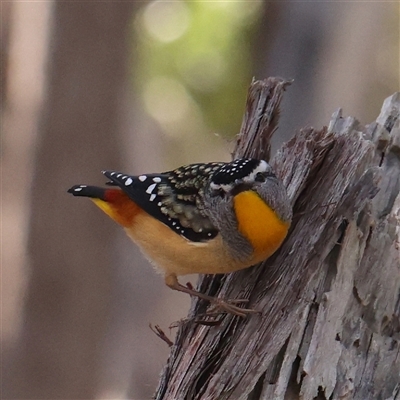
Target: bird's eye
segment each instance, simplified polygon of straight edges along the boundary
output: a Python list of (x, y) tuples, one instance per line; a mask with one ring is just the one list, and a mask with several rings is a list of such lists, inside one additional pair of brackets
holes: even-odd
[(260, 172), (258, 172), (255, 177), (255, 181), (260, 182), (265, 182), (266, 178), (266, 175), (264, 173)]
[(225, 196), (225, 191), (223, 189), (219, 189), (217, 192), (217, 195), (222, 198), (226, 197)]
[(225, 197), (225, 192), (224, 190), (220, 188), (220, 189), (213, 190), (212, 193), (212, 197), (217, 197), (217, 196), (222, 198)]

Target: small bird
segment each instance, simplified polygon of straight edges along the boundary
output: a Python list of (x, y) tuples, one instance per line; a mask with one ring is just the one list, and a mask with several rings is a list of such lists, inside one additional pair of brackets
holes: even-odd
[(108, 188), (84, 185), (75, 185), (67, 191), (75, 196), (88, 197), (111, 218), (124, 227), (127, 234), (138, 246), (154, 265), (163, 271), (166, 285), (173, 289), (207, 300), (227, 312), (242, 316), (255, 311), (235, 306), (241, 300), (226, 300), (206, 295), (179, 283), (177, 276), (196, 273), (203, 274), (225, 274), (246, 268), (268, 258), (280, 247), (288, 232), (292, 216), (292, 210), (287, 193), (281, 181), (275, 176), (270, 165), (264, 160), (241, 158), (228, 163), (220, 162), (192, 164), (158, 174), (146, 174), (134, 176), (114, 171), (102, 171), (109, 181)]

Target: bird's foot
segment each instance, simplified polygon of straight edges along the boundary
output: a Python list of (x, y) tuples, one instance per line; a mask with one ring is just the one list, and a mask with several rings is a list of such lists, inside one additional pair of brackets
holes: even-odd
[(242, 317), (246, 317), (249, 314), (259, 314), (260, 311), (252, 309), (238, 307), (237, 304), (241, 304), (246, 303), (250, 300), (246, 299), (232, 299), (227, 300), (219, 298), (213, 298), (210, 301), (212, 305), (210, 312), (212, 313), (216, 311), (221, 310), (220, 312), (224, 312), (228, 313)]

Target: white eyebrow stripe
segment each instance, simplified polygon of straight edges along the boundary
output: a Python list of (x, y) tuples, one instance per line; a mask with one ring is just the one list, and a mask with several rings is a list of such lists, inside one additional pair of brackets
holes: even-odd
[(265, 172), (267, 169), (269, 165), (263, 160), (261, 160), (259, 164), (248, 176), (243, 179), (246, 182), (250, 181), (254, 181), (255, 177), (256, 176), (258, 172)]

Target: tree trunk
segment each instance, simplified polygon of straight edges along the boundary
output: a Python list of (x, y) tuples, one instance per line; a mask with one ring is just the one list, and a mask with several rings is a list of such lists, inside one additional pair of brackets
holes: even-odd
[(23, 331), (16, 345), (11, 367), (5, 369), (1, 385), (3, 398), (28, 399), (87, 399), (96, 397), (101, 376), (102, 343), (108, 322), (113, 272), (113, 262), (108, 245), (113, 242), (115, 226), (111, 223), (108, 227), (89, 204), (76, 205), (65, 191), (73, 184), (80, 181), (98, 180), (98, 171), (116, 165), (120, 151), (118, 138), (120, 98), (127, 81), (127, 67), (131, 19), (133, 3), (126, 2), (115, 6), (109, 3), (55, 2), (54, 6), (51, 54), (49, 65), (46, 99), (38, 141), (32, 192), (29, 248), (31, 259), (31, 270), (25, 301)]
[[(381, 113), (375, 122), (365, 127), (352, 117), (343, 118), (340, 110), (334, 114), (327, 128), (302, 130), (281, 148), (270, 163), (286, 186), (295, 212), (289, 236), (277, 253), (259, 265), (226, 276), (204, 276), (199, 283), (199, 291), (228, 298), (249, 298), (248, 307), (260, 310), (261, 314), (242, 318), (228, 314), (220, 315), (218, 321), (210, 326), (193, 322), (193, 317), (205, 311), (207, 304), (194, 298), (188, 321), (181, 324), (168, 363), (163, 372), (155, 399), (246, 399), (250, 400), (333, 399), (394, 399), (400, 397), (400, 362), (399, 351), (400, 329), (400, 256), (399, 252), (400, 166), (400, 93), (385, 100)], [(250, 89), (245, 116), (234, 157), (250, 156), (268, 158), (268, 143), (278, 121), (280, 99), (287, 82), (279, 79), (270, 79), (264, 82), (254, 82)]]

